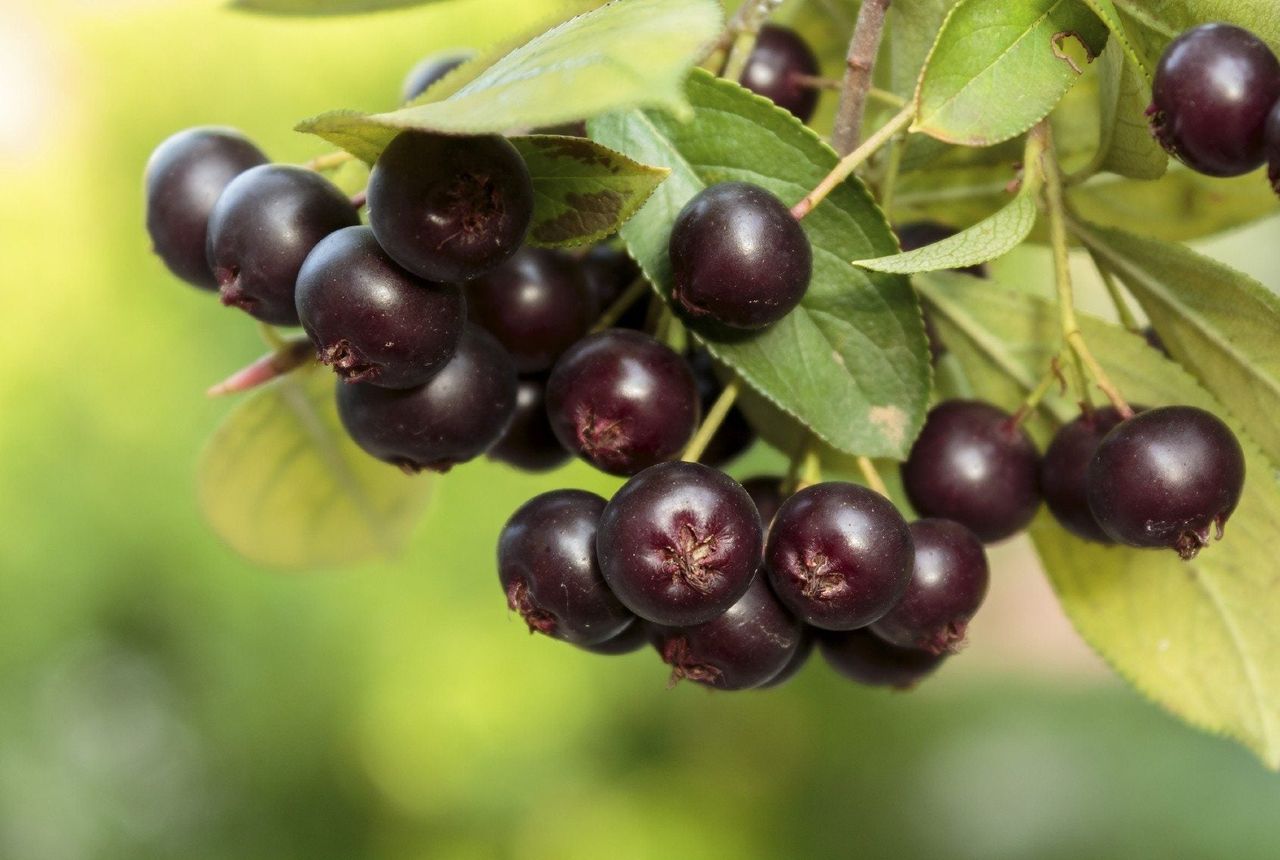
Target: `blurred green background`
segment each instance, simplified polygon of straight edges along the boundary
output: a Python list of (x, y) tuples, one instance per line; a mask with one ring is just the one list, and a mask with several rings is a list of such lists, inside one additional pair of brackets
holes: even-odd
[[(523, 27), (550, 9), (548, 0), (457, 0), (429, 9), (356, 19), (289, 22), (223, 12), (215, 1), (0, 0), (0, 175), (7, 190), (0, 229), (4, 331), (0, 350), (0, 857), (18, 860), (77, 858), (579, 858), (853, 856), (984, 858), (1275, 857), (1280, 854), (1280, 782), (1239, 748), (1181, 726), (1110, 677), (1065, 625), (1024, 543), (999, 548), (991, 603), (973, 628), (971, 650), (910, 696), (854, 689), (815, 662), (788, 688), (756, 694), (713, 695), (689, 685), (667, 691), (665, 670), (650, 652), (604, 659), (528, 634), (507, 613), (492, 565), (492, 544), (505, 516), (531, 494), (567, 483), (609, 493), (615, 484), (580, 467), (534, 479), (483, 462), (460, 468), (443, 480), (406, 557), (353, 570), (284, 575), (250, 567), (223, 547), (199, 518), (193, 468), (202, 443), (232, 404), (203, 398), (204, 388), (263, 351), (252, 324), (172, 279), (148, 253), (139, 192), (144, 161), (156, 142), (183, 126), (219, 122), (243, 128), (278, 160), (301, 161), (325, 149), (290, 129), (295, 120), (337, 106), (375, 108), (392, 104), (404, 69), (435, 48), (488, 44)], [(1274, 220), (1208, 246), (1276, 287), (1280, 260)], [(1003, 264), (1009, 274), (1040, 277), (1042, 259), (1030, 251)]]

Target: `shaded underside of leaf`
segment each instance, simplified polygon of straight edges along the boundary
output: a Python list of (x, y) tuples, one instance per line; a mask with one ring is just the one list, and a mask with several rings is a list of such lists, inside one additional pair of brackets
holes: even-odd
[(1135, 179), (1158, 179), (1167, 172), (1169, 157), (1150, 132), (1145, 111), (1151, 99), (1151, 89), (1132, 64), (1126, 61), (1119, 42), (1113, 40), (1104, 51), (1101, 62), (1101, 83), (1099, 97), (1101, 128), (1097, 168)]
[(933, 244), (911, 251), (875, 259), (855, 261), (855, 265), (880, 272), (907, 274), (966, 268), (997, 259), (1010, 251), (1025, 240), (1036, 223), (1038, 209), (1032, 194), (1024, 192), (1015, 197), (1009, 204), (988, 218), (956, 234)]

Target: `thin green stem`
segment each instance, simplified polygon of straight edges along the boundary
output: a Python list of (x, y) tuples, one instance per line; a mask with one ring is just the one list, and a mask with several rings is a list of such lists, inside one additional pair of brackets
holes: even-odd
[(353, 155), (343, 150), (315, 157), (302, 165), (310, 170), (322, 172), (335, 169), (354, 159)]
[(792, 215), (798, 220), (803, 219), (860, 166), (884, 146), (896, 135), (910, 124), (914, 116), (914, 105), (908, 105), (859, 147), (841, 160), (817, 187), (792, 208)]
[(648, 281), (640, 276), (600, 315), (590, 332), (595, 333), (612, 327), (624, 313), (648, 291)]
[(1037, 385), (1028, 395), (1013, 417), (1013, 425), (1017, 426), (1024, 422), (1039, 406), (1041, 402), (1053, 387), (1055, 383), (1063, 386), (1065, 393), (1065, 378), (1062, 373), (1061, 364), (1062, 353), (1051, 359), (1050, 366)]
[(287, 349), (288, 341), (274, 327), (266, 323), (259, 322), (257, 327), (260, 336), (266, 345), (274, 351), (279, 352)]
[(750, 55), (755, 46), (761, 28), (770, 15), (781, 5), (782, 0), (748, 0), (736, 18), (737, 28), (733, 36), (725, 62), (720, 72), (721, 77), (734, 81), (739, 79)]
[(888, 499), (890, 495), (886, 486), (873, 461), (865, 456), (858, 456), (857, 465), (868, 487), (879, 494)]
[(741, 381), (735, 376), (727, 384), (708, 412), (697, 432), (683, 453), (681, 459), (690, 462), (697, 462), (702, 456), (734, 405), (741, 389)]
[(1116, 310), (1120, 322), (1128, 330), (1135, 333), (1141, 333), (1141, 328), (1133, 314), (1113, 273), (1099, 258), (1094, 252), (1090, 250), (1090, 255), (1096, 270), (1106, 289)]

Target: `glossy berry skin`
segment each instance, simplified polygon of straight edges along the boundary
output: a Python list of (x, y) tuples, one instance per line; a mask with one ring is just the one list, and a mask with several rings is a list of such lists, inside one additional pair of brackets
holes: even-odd
[(1264, 42), (1245, 29), (1226, 24), (1212, 23), (1189, 29), (1168, 45), (1158, 64), (1153, 88), (1152, 121), (1153, 132), (1165, 149), (1192, 169), (1211, 176), (1234, 176), (1247, 173), (1263, 165), (1265, 128), (1269, 113), (1280, 99), (1280, 62)]
[(512, 356), (518, 372), (525, 374), (547, 371), (563, 352), (587, 334), (597, 316), (595, 303), (579, 263), (564, 252), (546, 249), (524, 248), (500, 267), (466, 284), (466, 293), (471, 319), (494, 335)]
[(699, 399), (691, 369), (681, 356), (652, 338), (636, 331), (611, 329), (584, 338), (566, 352), (554, 367), (547, 384), (547, 408), (552, 427), (560, 443), (607, 473), (627, 476), (679, 454), (692, 438), (699, 420)]
[(599, 643), (591, 644), (578, 644), (578, 647), (591, 653), (608, 656), (619, 656), (635, 652), (649, 645), (651, 640), (649, 626), (646, 622), (639, 619), (635, 619), (620, 632), (620, 633), (609, 639)]
[(761, 518), (762, 523), (767, 531), (785, 500), (782, 488), (785, 479), (781, 476), (757, 476), (743, 480), (743, 486), (751, 497), (756, 506)]
[(745, 690), (763, 685), (781, 673), (799, 650), (804, 637), (802, 627), (782, 606), (771, 592), (764, 577), (757, 575), (743, 596), (722, 614), (702, 624), (673, 628), (662, 627), (655, 630), (655, 644), (663, 660), (672, 667), (672, 681), (689, 680), (713, 688), (725, 690)]
[(758, 514), (747, 492), (731, 478), (718, 471), (700, 464), (677, 461), (655, 465), (629, 480), (605, 508), (597, 539), (598, 558), (605, 580), (621, 602), (639, 617), (666, 626), (689, 626), (707, 622), (729, 609), (746, 593), (760, 563), (763, 538)]
[(335, 231), (360, 224), (358, 212), (344, 193), (320, 174), (298, 166), (274, 164), (251, 168), (232, 181), (215, 206), (209, 218), (208, 259), (218, 283), (223, 304), (240, 308), (255, 318), (274, 325), (299, 325), (294, 288), (304, 261), (320, 241)]
[(410, 389), (389, 389), (365, 383), (339, 383), (337, 395), (339, 415), (348, 433), (368, 454), (398, 466), (410, 474), (425, 470), (444, 472), (456, 464), (476, 458), (492, 446), (506, 430), (515, 409), (517, 378), (508, 356), (492, 336), (477, 327), (467, 325), (452, 360), (425, 385)]
[(987, 544), (1021, 532), (1035, 516), (1040, 503), (1038, 479), (1038, 453), (1026, 431), (1013, 425), (1011, 416), (986, 402), (954, 400), (943, 402), (931, 410), (902, 470), (903, 484), (911, 504), (922, 516), (950, 519), (965, 525)]
[(801, 625), (802, 630), (800, 644), (786, 664), (779, 672), (764, 683), (759, 685), (758, 689), (770, 689), (782, 686), (798, 675), (807, 663), (815, 647), (817, 639), (813, 630), (807, 626)]
[[(699, 459), (704, 464), (719, 468), (724, 467), (747, 451), (756, 440), (755, 432), (740, 409), (734, 406), (727, 413)], [(713, 360), (707, 350), (695, 349), (687, 355), (698, 388), (702, 413), (706, 415), (723, 392), (723, 387), (715, 374)]]
[(422, 385), (432, 378), (453, 356), (466, 324), (466, 303), (458, 285), (429, 283), (400, 268), (381, 248), (368, 227), (358, 226), (341, 229), (322, 240), (307, 258), (297, 278), (296, 309), (303, 328), (317, 347), (318, 358), (348, 382), (367, 382), (390, 388), (408, 388)]
[(400, 265), (428, 281), (461, 283), (492, 271), (516, 253), (523, 241), (532, 216), (533, 194), (528, 169), (512, 144), (500, 136), (454, 137), (411, 131), (399, 134), (378, 159), (368, 181), (369, 221), (380, 244)]
[(769, 530), (765, 561), (772, 588), (784, 605), (806, 623), (825, 630), (848, 630), (867, 626), (886, 614), (902, 596), (909, 582), (914, 556), (908, 525), (890, 501), (859, 485), (832, 481), (801, 490), (784, 502)]
[(1240, 499), (1245, 475), (1245, 462), (1241, 446), (1230, 428), (1210, 412), (1190, 406), (1169, 406), (1144, 411), (1114, 428), (1102, 441), (1088, 469), (1088, 502), (1100, 526), (1117, 542), (1136, 547), (1172, 547), (1185, 559), (1192, 559), (1209, 541), (1210, 527), (1216, 527), (1218, 538)]
[(214, 291), (218, 285), (207, 259), (208, 217), (222, 193), (235, 177), (249, 169), (266, 163), (268, 159), (254, 144), (233, 128), (201, 127), (178, 132), (161, 143), (151, 155), (145, 170), (146, 225), (155, 251), (172, 273), (192, 285)]
[(428, 88), (473, 56), (471, 51), (446, 51), (425, 57), (409, 70), (402, 84), (401, 91), (401, 102), (409, 102), (426, 92)]
[(1089, 506), (1087, 484), (1088, 469), (1101, 441), (1123, 419), (1113, 407), (1105, 407), (1080, 416), (1058, 429), (1040, 464), (1040, 488), (1047, 506), (1060, 525), (1079, 538), (1103, 544), (1110, 544), (1114, 542), (1099, 525)]
[(572, 457), (555, 436), (547, 417), (545, 405), (545, 381), (538, 378), (520, 379), (517, 391), (515, 412), (509, 428), (488, 453), (490, 459), (503, 462), (522, 471), (536, 473), (551, 471), (565, 464)]
[(819, 633), (819, 647), (827, 663), (841, 675), (859, 684), (894, 688), (898, 690), (909, 690), (937, 669), (946, 658), (946, 654), (933, 654), (924, 650), (902, 648), (886, 642), (866, 629), (838, 633), (824, 632)]
[(563, 489), (536, 496), (517, 510), (502, 529), (498, 545), (498, 574), (511, 610), (520, 614), (532, 632), (539, 632), (557, 639), (585, 645), (602, 643), (622, 633), (635, 619), (606, 587), (596, 560), (595, 543), (600, 517), (606, 503), (602, 497), (581, 490)]
[(682, 209), (673, 226), (669, 243), (669, 255), (673, 273), (673, 298), (691, 318), (708, 320), (733, 329), (760, 330), (780, 320), (801, 302), (812, 275), (812, 250), (808, 238), (785, 204), (765, 189), (747, 183), (727, 182), (705, 188)]
[[(606, 244), (597, 244), (581, 258), (580, 264), (599, 313), (607, 312), (641, 274), (639, 267), (625, 251)], [(647, 291), (636, 299), (612, 325), (617, 328), (644, 330), (649, 300), (652, 294)]]
[(1269, 113), (1265, 133), (1265, 145), (1268, 164), (1268, 176), (1274, 190), (1280, 195), (1280, 100)]
[(989, 581), (989, 568), (983, 544), (967, 528), (950, 520), (924, 519), (911, 523), (910, 528), (915, 554), (914, 566), (906, 592), (890, 611), (871, 626), (871, 631), (885, 641), (899, 647), (920, 649), (935, 654), (955, 652), (963, 642), (968, 623), (986, 598)]
[(818, 101), (819, 90), (803, 81), (804, 77), (817, 77), (820, 72), (818, 60), (809, 45), (792, 29), (775, 25), (766, 25), (760, 29), (756, 44), (749, 56), (739, 80), (742, 85), (792, 113), (803, 123), (811, 119)]

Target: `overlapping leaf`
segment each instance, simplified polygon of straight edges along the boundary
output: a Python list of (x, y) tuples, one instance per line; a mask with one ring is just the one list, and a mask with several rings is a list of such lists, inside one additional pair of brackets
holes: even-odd
[(1033, 194), (1024, 192), (1019, 194), (1006, 206), (988, 218), (936, 243), (903, 253), (855, 262), (860, 267), (880, 272), (907, 274), (966, 268), (999, 258), (1023, 242), (1035, 226), (1038, 210)]

